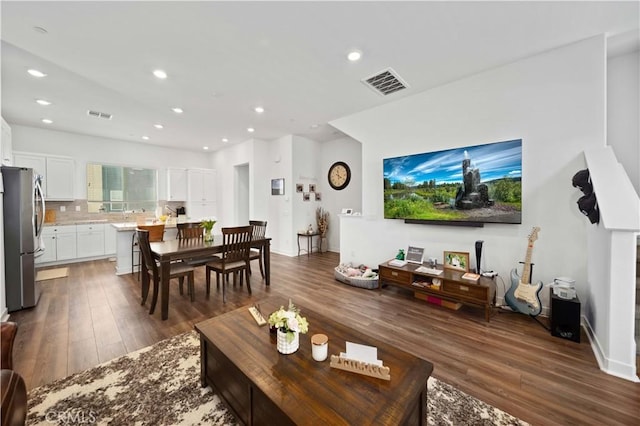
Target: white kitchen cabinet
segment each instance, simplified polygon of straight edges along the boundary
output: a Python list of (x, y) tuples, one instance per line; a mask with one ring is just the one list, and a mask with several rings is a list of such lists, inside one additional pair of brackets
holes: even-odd
[(82, 225), (77, 225), (77, 244), (78, 258), (101, 256), (105, 255), (105, 237), (104, 224), (84, 224)]
[(45, 247), (45, 252), (34, 260), (36, 264), (58, 261), (75, 259), (77, 256), (76, 231), (76, 225), (64, 225), (62, 226), (48, 226), (43, 229), (42, 235)]
[(74, 200), (75, 163), (74, 159), (68, 158), (50, 157), (46, 157), (46, 178), (47, 182), (46, 199), (55, 200)]
[(34, 169), (35, 172), (43, 177), (43, 181), (42, 185), (46, 195), (46, 157), (42, 155), (25, 153), (14, 153), (14, 165), (17, 167), (22, 167)]
[(192, 169), (187, 171), (188, 193), (188, 202), (216, 202), (216, 171), (208, 169)]
[(74, 200), (75, 162), (72, 158), (67, 157), (47, 156), (40, 154), (18, 152), (20, 153), (14, 153), (14, 165), (33, 169), (44, 178), (42, 185), (46, 200), (58, 200), (63, 201)]
[(187, 201), (187, 169), (169, 168), (167, 171), (167, 201)]
[(1, 165), (8, 166), (13, 165), (12, 140), (12, 133), (10, 127), (2, 117), (1, 122), (1, 126), (0, 147), (0, 161)]
[(35, 264), (57, 261), (56, 235), (55, 228), (51, 227), (45, 227), (42, 232), (42, 241), (44, 245), (44, 250), (41, 255), (35, 258)]
[(191, 220), (199, 220), (206, 217), (216, 217), (216, 171), (208, 169), (194, 169), (187, 171), (188, 188), (187, 215)]

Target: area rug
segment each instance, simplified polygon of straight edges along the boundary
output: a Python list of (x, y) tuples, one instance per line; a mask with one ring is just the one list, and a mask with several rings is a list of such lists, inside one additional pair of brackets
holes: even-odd
[(41, 281), (59, 278), (63, 278), (68, 276), (68, 267), (59, 268), (49, 269), (38, 270), (36, 276), (36, 281)]
[[(200, 368), (199, 339), (196, 332), (189, 332), (164, 341), (30, 391), (27, 425), (77, 424), (122, 425), (233, 425), (239, 424), (209, 387), (200, 387)], [(428, 425), (527, 425), (521, 421), (434, 378), (430, 378), (428, 384)]]

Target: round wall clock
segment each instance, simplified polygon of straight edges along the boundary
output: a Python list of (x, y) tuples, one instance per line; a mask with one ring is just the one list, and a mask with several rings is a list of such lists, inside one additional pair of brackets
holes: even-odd
[(336, 162), (329, 168), (328, 175), (328, 181), (331, 187), (336, 190), (341, 190), (345, 188), (349, 184), (351, 177), (351, 172), (349, 166), (345, 162)]

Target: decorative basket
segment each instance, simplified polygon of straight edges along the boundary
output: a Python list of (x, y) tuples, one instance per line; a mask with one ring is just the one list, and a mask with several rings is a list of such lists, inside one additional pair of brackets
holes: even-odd
[(334, 270), (335, 279), (343, 283), (353, 286), (366, 289), (374, 289), (378, 288), (378, 276), (372, 277), (350, 277), (344, 274), (338, 270), (338, 266)]

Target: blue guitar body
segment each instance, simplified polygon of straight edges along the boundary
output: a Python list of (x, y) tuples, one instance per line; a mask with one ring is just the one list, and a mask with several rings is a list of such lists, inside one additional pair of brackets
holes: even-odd
[(525, 314), (535, 316), (539, 315), (542, 310), (542, 306), (539, 295), (543, 285), (541, 281), (536, 284), (528, 284), (522, 283), (515, 267), (511, 272), (511, 286), (505, 295), (505, 299), (508, 305), (515, 311)]
[(539, 227), (534, 227), (528, 239), (528, 245), (523, 270), (523, 275), (522, 279), (518, 274), (516, 269), (511, 270), (511, 286), (505, 295), (505, 299), (508, 305), (515, 311), (533, 316), (537, 316), (541, 313), (542, 307), (539, 295), (543, 285), (541, 281), (536, 284), (530, 284), (531, 270), (531, 257), (533, 248), (533, 244), (537, 239), (537, 235), (540, 229)]

